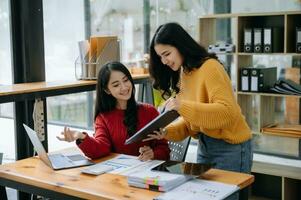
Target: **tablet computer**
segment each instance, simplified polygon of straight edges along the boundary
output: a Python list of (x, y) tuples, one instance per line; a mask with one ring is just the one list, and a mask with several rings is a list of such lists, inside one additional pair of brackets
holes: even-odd
[(198, 163), (194, 163), (175, 161), (165, 161), (165, 162), (151, 169), (154, 171), (161, 171), (178, 174), (188, 175), (199, 176), (203, 174), (203, 173), (207, 171), (214, 166), (214, 164), (208, 163), (209, 164)]
[(141, 129), (137, 132), (131, 137), (126, 140), (125, 144), (129, 144), (143, 139), (147, 138), (147, 135), (152, 133), (154, 131), (159, 130), (159, 128), (163, 128), (173, 121), (177, 118), (179, 117), (179, 115), (177, 111), (173, 110), (169, 110), (164, 112), (151, 121)]

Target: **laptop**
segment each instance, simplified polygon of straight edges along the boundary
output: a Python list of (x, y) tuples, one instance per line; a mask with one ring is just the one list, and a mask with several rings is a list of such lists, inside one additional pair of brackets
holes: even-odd
[(23, 124), (27, 134), (31, 141), (39, 157), (44, 163), (50, 167), (55, 170), (71, 168), (90, 165), (95, 164), (87, 159), (87, 158), (80, 154), (69, 155), (65, 155), (61, 153), (51, 154), (47, 154), (47, 153), (41, 142), (38, 137), (36, 132), (27, 126), (27, 125)]
[(132, 136), (126, 140), (125, 145), (130, 144), (137, 141), (147, 138), (147, 135), (152, 133), (153, 131), (158, 130), (160, 129), (158, 128), (163, 128), (172, 122), (179, 117), (179, 115), (177, 111), (173, 110), (167, 110), (169, 111), (165, 111), (161, 114), (151, 121), (141, 129)]

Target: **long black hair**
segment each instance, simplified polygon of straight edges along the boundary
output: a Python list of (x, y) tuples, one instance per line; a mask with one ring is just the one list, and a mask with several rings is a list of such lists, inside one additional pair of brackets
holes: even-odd
[(96, 120), (97, 116), (101, 113), (107, 112), (112, 110), (116, 108), (117, 102), (116, 98), (106, 92), (108, 89), (108, 85), (110, 77), (112, 71), (119, 71), (126, 75), (132, 85), (132, 93), (130, 98), (127, 102), (127, 107), (125, 111), (125, 117), (123, 122), (127, 128), (127, 133), (131, 136), (136, 132), (137, 124), (137, 113), (138, 105), (135, 99), (135, 88), (132, 76), (126, 67), (122, 63), (118, 62), (110, 62), (102, 66), (98, 74), (97, 84), (96, 89), (96, 98), (95, 107), (94, 120)]
[(188, 73), (195, 69), (200, 67), (207, 59), (212, 58), (217, 59), (217, 55), (208, 53), (206, 49), (199, 44), (185, 31), (183, 27), (176, 23), (167, 23), (158, 27), (152, 39), (150, 46), (150, 59), (149, 68), (150, 74), (154, 80), (153, 86), (156, 89), (163, 91), (162, 96), (164, 98), (169, 97), (174, 90), (177, 94), (179, 91), (178, 84), (180, 77), (180, 70), (174, 71), (167, 66), (162, 63), (160, 58), (157, 54), (154, 48), (156, 44), (170, 45), (176, 48), (183, 57), (183, 62), (182, 66), (185, 73)]

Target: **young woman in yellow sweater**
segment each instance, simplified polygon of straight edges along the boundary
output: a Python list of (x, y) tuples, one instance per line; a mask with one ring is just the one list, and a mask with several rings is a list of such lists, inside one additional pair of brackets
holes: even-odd
[(235, 99), (230, 79), (215, 54), (210, 54), (191, 37), (181, 26), (176, 23), (167, 23), (159, 27), (156, 31), (151, 42), (150, 49), (150, 63), (149, 67), (151, 76), (154, 80), (154, 88), (162, 91), (162, 97), (170, 97), (173, 92), (177, 93), (175, 98), (168, 98), (165, 104), (165, 108), (169, 110), (177, 110), (180, 115), (180, 118), (156, 134), (150, 135), (148, 139), (160, 139), (164, 138), (175, 141), (180, 141), (189, 136), (195, 136), (199, 138), (197, 161), (201, 163), (216, 163), (215, 168), (250, 173), (252, 162), (251, 131), (246, 122), (239, 106)]

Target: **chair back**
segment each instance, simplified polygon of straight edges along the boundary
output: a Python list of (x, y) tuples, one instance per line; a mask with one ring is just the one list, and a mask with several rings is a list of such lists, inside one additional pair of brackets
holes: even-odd
[(170, 160), (177, 161), (179, 161), (184, 162), (185, 160), (186, 155), (190, 142), (191, 137), (188, 137), (182, 141), (178, 142), (176, 142), (168, 141), (169, 147), (171, 151), (170, 154)]

